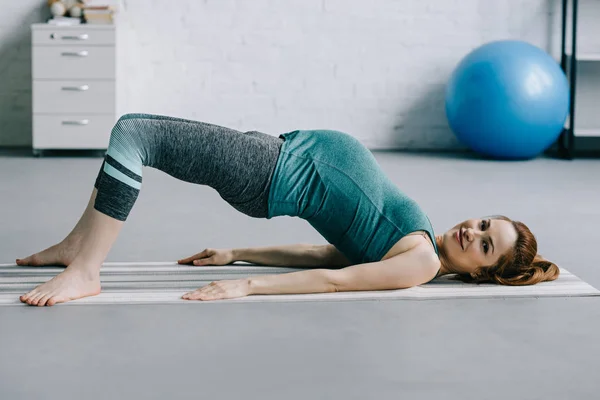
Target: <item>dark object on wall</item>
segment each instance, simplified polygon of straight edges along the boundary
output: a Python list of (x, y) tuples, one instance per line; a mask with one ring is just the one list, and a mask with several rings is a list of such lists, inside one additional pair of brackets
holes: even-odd
[(577, 23), (578, 0), (573, 0), (571, 19), (571, 55), (569, 58), (570, 63), (568, 71), (567, 70), (566, 36), (567, 22), (567, 12), (568, 0), (562, 0), (562, 19), (561, 46), (561, 67), (567, 76), (570, 88), (570, 100), (571, 98), (569, 117), (569, 127), (564, 129), (558, 140), (559, 150), (563, 157), (569, 159), (573, 159), (574, 141), (575, 108), (576, 78), (577, 59), (576, 54)]

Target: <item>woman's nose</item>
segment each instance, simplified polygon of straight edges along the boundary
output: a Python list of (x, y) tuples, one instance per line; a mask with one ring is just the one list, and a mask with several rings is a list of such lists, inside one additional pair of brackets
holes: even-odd
[(469, 242), (473, 241), (473, 240), (475, 236), (474, 230), (471, 228), (466, 228), (464, 232), (465, 237)]

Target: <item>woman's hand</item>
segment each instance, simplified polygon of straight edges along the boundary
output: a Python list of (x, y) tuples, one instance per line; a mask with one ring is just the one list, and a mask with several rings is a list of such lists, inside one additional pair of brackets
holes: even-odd
[(236, 298), (244, 297), (250, 294), (250, 286), (249, 279), (224, 280), (213, 282), (192, 292), (187, 293), (181, 297), (182, 299), (191, 300), (200, 300), (205, 301)]
[(219, 266), (231, 264), (234, 261), (233, 250), (229, 249), (207, 249), (193, 256), (180, 260), (178, 260), (178, 264), (189, 264), (191, 263), (196, 266), (216, 265)]

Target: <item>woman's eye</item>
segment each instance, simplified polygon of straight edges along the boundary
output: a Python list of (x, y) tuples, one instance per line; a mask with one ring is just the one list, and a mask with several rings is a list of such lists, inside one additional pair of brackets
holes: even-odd
[(489, 249), (489, 247), (488, 243), (484, 241), (483, 244), (484, 253), (487, 254)]
[(484, 230), (485, 230), (486, 225), (486, 221), (482, 221), (481, 224), (481, 229)]

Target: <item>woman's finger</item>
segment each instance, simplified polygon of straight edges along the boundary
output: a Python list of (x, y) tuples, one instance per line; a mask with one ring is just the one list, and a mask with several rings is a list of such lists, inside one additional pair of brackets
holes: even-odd
[(204, 257), (206, 254), (206, 250), (203, 251), (187, 258), (180, 260), (178, 260), (178, 263), (183, 264), (189, 263), (196, 259)]
[(184, 259), (178, 260), (178, 263), (181, 264), (186, 264), (191, 262), (199, 255), (195, 255)]
[(241, 282), (237, 281), (214, 281), (209, 284), (195, 290), (195, 291), (184, 294), (181, 298), (188, 300), (200, 300), (204, 301), (215, 300), (219, 300), (247, 296), (247, 293), (240, 292), (239, 287)]
[(198, 291), (192, 291), (194, 292), (190, 292), (183, 295), (182, 298), (188, 300), (194, 300), (198, 298)]
[(199, 298), (205, 294), (204, 287), (197, 289), (194, 291), (188, 293), (183, 297), (192, 300), (198, 299)]
[(193, 261), (193, 264), (197, 266), (204, 265), (209, 265), (214, 261), (212, 257), (208, 257), (210, 258), (198, 259)]
[(183, 299), (192, 300), (207, 300), (212, 298), (212, 291), (208, 291), (204, 290), (206, 288), (201, 288), (189, 293), (188, 293), (183, 296)]

